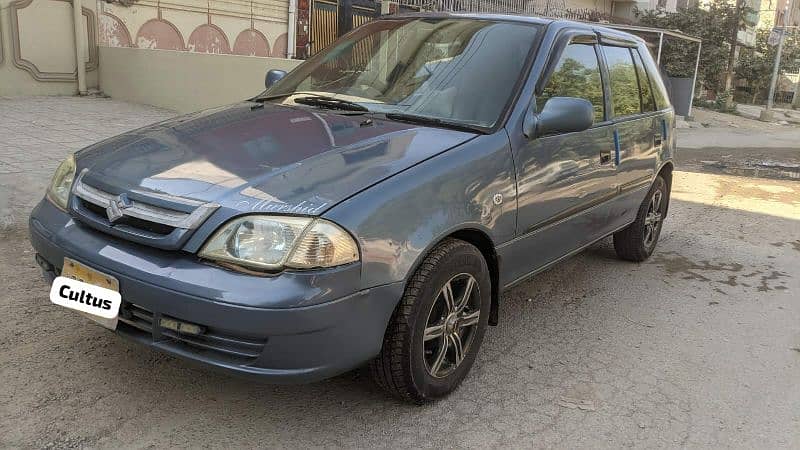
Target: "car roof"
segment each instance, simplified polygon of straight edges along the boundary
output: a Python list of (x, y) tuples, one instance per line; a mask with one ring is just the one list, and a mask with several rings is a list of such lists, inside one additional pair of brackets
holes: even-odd
[(406, 18), (458, 18), (527, 23), (541, 25), (553, 25), (559, 28), (567, 27), (584, 29), (588, 31), (594, 31), (599, 32), (608, 36), (616, 36), (628, 40), (633, 40), (637, 42), (643, 42), (643, 39), (636, 35), (619, 30), (603, 26), (596, 23), (576, 21), (562, 19), (543, 17), (512, 14), (478, 13), (436, 12), (408, 12), (381, 16), (380, 19)]

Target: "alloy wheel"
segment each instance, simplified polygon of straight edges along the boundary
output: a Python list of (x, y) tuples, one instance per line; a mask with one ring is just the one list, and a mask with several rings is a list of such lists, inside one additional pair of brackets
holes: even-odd
[(453, 277), (444, 284), (433, 303), (427, 319), (423, 337), (423, 346), (425, 366), (429, 374), (435, 378), (444, 378), (456, 370), (469, 352), (477, 331), (480, 318), (480, 308), (481, 300), (478, 283), (472, 275), (465, 273), (461, 273)]
[(655, 190), (651, 198), (645, 218), (644, 244), (647, 249), (652, 246), (657, 236), (662, 219), (661, 205), (663, 200), (663, 193), (659, 190)]

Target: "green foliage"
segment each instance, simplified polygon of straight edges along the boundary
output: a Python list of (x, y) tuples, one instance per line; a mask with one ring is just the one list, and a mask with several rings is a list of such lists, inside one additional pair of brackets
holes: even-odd
[(722, 91), (717, 94), (716, 98), (709, 106), (713, 109), (723, 112), (731, 113), (736, 111), (736, 104), (732, 100), (732, 95), (731, 91)]
[[(711, 3), (708, 10), (697, 8), (684, 8), (672, 13), (661, 10), (651, 10), (638, 13), (642, 25), (678, 31), (703, 39), (698, 72), (698, 82), (715, 93), (724, 90), (724, 76), (727, 70), (733, 27), (735, 23), (740, 30), (745, 28), (744, 18), (753, 11), (744, 5), (738, 12), (736, 4), (723, 1), (716, 1)], [(697, 52), (697, 44), (665, 36), (662, 51), (662, 62), (669, 76), (678, 77), (691, 77), (694, 71)]]
[[(755, 104), (760, 94), (767, 95), (764, 91), (768, 90), (771, 79), (777, 47), (768, 45), (769, 30), (759, 30), (757, 34), (756, 46), (752, 49), (741, 49), (736, 68), (736, 75), (738, 79), (746, 80), (752, 94), (751, 102)], [(795, 32), (786, 32), (781, 59), (780, 68), (783, 72), (797, 72), (798, 68), (797, 62), (800, 57), (800, 36)]]

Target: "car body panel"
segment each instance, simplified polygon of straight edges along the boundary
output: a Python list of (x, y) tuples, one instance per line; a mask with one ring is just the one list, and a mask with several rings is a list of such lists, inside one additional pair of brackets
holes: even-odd
[(324, 217), (342, 225), (356, 236), (362, 251), (363, 286), (388, 283), (406, 279), (431, 247), (448, 235), (459, 230), (473, 230), (485, 233), (493, 242), (502, 243), (514, 238), (516, 225), (516, 192), (513, 165), (507, 136), (503, 131), (494, 134), (481, 136), (451, 151), (442, 154), (410, 169), (400, 177), (394, 177), (341, 203), (326, 213)]
[[(497, 252), (502, 265), (499, 276), (501, 286), (508, 287), (626, 226), (635, 220), (637, 210), (659, 170), (670, 160), (674, 152), (674, 114), (671, 107), (651, 113), (623, 118), (610, 118), (587, 131), (530, 139), (523, 132), (526, 116), (531, 110), (537, 84), (551, 58), (558, 58), (552, 52), (560, 35), (568, 32), (583, 31), (625, 40), (644, 54), (648, 50), (641, 39), (614, 30), (566, 21), (557, 21), (550, 24), (541, 44), (540, 56), (536, 58), (528, 81), (506, 126), (514, 153), (520, 202), (517, 236), (513, 241), (498, 245)], [(610, 111), (609, 82), (601, 51), (599, 55), (605, 94), (605, 110)], [(655, 145), (654, 135), (659, 128), (670, 132), (660, 145)], [(612, 153), (612, 164), (600, 165), (600, 151)]]
[[(118, 279), (124, 308), (132, 307), (152, 313), (152, 324), (163, 318), (175, 319), (202, 326), (210, 337), (219, 336), (225, 344), (172, 333), (161, 326), (151, 325), (152, 330), (142, 331), (121, 320), (117, 327), (117, 333), (155, 349), (234, 374), (255, 377), (275, 383), (311, 382), (331, 377), (355, 368), (379, 352), (386, 325), (404, 288), (403, 282), (356, 290), (361, 269), (357, 264), (321, 272), (292, 274), (287, 272), (275, 277), (255, 277), (208, 265), (189, 255), (159, 250), (118, 240), (110, 240), (103, 233), (77, 224), (60, 210), (44, 200), (35, 209), (29, 223), (31, 240), (46, 277), (52, 281), (60, 272), (65, 256)], [(244, 345), (252, 355), (245, 357), (229, 353), (241, 351)]]
[[(612, 162), (601, 163), (600, 153), (611, 152), (614, 146), (613, 125), (605, 124), (583, 132), (563, 134), (522, 141), (514, 150), (517, 174), (518, 192), (518, 217), (519, 257), (509, 254), (509, 264), (501, 274), (501, 280), (511, 281), (559, 257), (567, 251), (580, 247), (611, 232), (605, 225), (605, 211), (597, 206), (613, 198), (617, 192), (617, 171)], [(586, 225), (569, 233), (563, 233), (558, 224), (570, 220), (583, 211), (594, 208), (581, 218)], [(527, 237), (537, 240), (536, 251), (531, 252), (522, 241)]]
[[(47, 260), (56, 265), (64, 253), (81, 262), (114, 273), (125, 273), (128, 277), (159, 285), (165, 289), (214, 302), (221, 302), (255, 308), (266, 308), (275, 309), (301, 307), (328, 302), (351, 294), (360, 288), (360, 270), (359, 263), (321, 271), (286, 271), (277, 276), (255, 276), (227, 269), (199, 260), (197, 256), (186, 252), (162, 250), (116, 238), (110, 238), (105, 234), (80, 224), (47, 201), (43, 201), (34, 209), (30, 223), (30, 230), (60, 250), (50, 255), (51, 248), (36, 250)], [(121, 287), (124, 295), (126, 286), (122, 282)]]
[[(186, 337), (172, 337), (157, 325), (148, 334), (123, 327), (118, 332), (150, 347), (219, 368), (276, 382), (311, 381), (335, 375), (366, 361), (380, 352), (385, 328), (412, 274), (435, 245), (455, 233), (479, 236), (493, 255), (498, 280), (492, 295), (549, 266), (632, 222), (658, 171), (671, 162), (675, 149), (674, 114), (671, 108), (629, 119), (610, 119), (585, 132), (529, 139), (522, 131), (534, 100), (535, 88), (561, 31), (575, 30), (628, 39), (629, 35), (586, 24), (518, 16), (422, 14), (426, 17), (467, 17), (526, 22), (543, 26), (530, 65), (500, 122), (484, 133), (417, 125), (338, 111), (249, 101), (179, 117), (100, 142), (77, 153), (78, 173), (87, 168), (86, 179), (115, 195), (135, 190), (143, 195), (166, 194), (220, 205), (178, 248), (169, 251), (115, 237), (88, 226), (44, 199), (33, 211), (29, 224), (31, 239), (46, 275), (55, 276), (65, 255), (119, 279), (123, 302), (152, 311), (154, 319), (163, 316), (200, 324), (215, 332), (240, 334), (265, 342), (255, 357), (235, 360), (186, 344)], [(360, 262), (329, 269), (256, 274), (205, 261), (196, 255), (210, 235), (233, 217), (258, 213), (310, 215), (330, 220), (349, 232), (359, 244)], [(599, 164), (599, 152), (618, 151), (619, 164)], [(643, 43), (636, 40), (639, 51), (647, 51)]]
[(79, 170), (88, 169), (85, 180), (88, 184), (100, 186), (113, 193), (129, 191), (133, 189), (216, 203), (239, 212), (289, 212), (298, 207), (306, 214), (317, 215), (356, 192), (436, 154), (471, 139), (474, 134), (451, 130), (423, 127), (386, 120), (369, 120), (359, 115), (343, 115), (328, 111), (288, 107), (271, 103), (261, 104), (246, 102), (193, 114), (132, 132), (122, 144), (117, 140), (101, 142), (78, 154)]

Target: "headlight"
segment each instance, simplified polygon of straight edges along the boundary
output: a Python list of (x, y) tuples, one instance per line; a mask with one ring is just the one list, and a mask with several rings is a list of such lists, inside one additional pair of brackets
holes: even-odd
[(359, 257), (356, 243), (350, 235), (338, 226), (325, 220), (305, 217), (289, 217), (252, 215), (235, 219), (222, 226), (207, 242), (199, 253), (199, 257), (261, 270), (275, 270), (285, 267), (303, 269), (332, 267), (358, 261)]
[(66, 210), (69, 194), (74, 180), (76, 168), (75, 163), (74, 156), (71, 155), (63, 161), (56, 170), (49, 187), (47, 191), (47, 198), (54, 204), (62, 209)]

